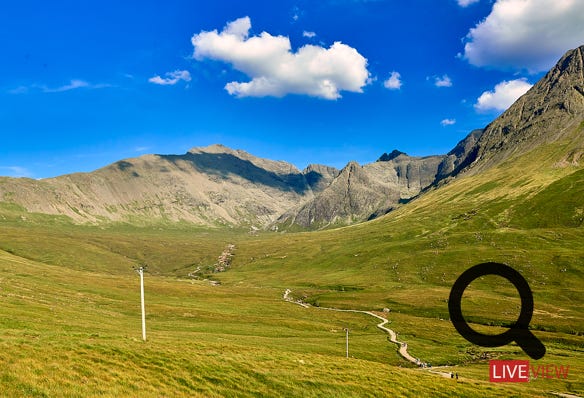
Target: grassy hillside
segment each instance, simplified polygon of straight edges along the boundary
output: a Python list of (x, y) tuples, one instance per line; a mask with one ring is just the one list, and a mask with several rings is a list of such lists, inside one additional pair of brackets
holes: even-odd
[[(2, 396), (71, 397), (103, 396), (107, 397), (132, 396), (154, 397), (167, 396), (243, 396), (375, 396), (392, 395), (473, 396), (477, 391), (494, 396), (518, 394), (523, 390), (515, 386), (493, 386), (470, 377), (456, 381), (435, 376), (417, 369), (396, 368), (392, 364), (400, 361), (385, 339), (364, 315), (307, 310), (281, 300), (279, 290), (213, 287), (204, 283), (146, 275), (148, 342), (140, 341), (138, 279), (136, 275), (115, 275), (83, 271), (37, 263), (0, 251), (1, 290), (0, 325), (0, 381)], [(344, 326), (351, 329), (351, 359), (344, 358)], [(537, 397), (539, 389), (529, 387), (529, 393)]]
[[(1, 392), (7, 396), (421, 396), (545, 396), (551, 391), (584, 393), (584, 285), (583, 168), (557, 162), (575, 146), (567, 141), (543, 147), (481, 175), (459, 178), (415, 200), (381, 219), (351, 227), (312, 233), (265, 233), (253, 236), (242, 231), (162, 225), (142, 228), (120, 225), (89, 227), (70, 225), (66, 219), (27, 213), (12, 204), (0, 206), (0, 375)], [(528, 358), (515, 344), (489, 349), (474, 346), (458, 335), (448, 320), (447, 298), (453, 282), (466, 268), (483, 261), (499, 261), (513, 266), (526, 277), (534, 293), (535, 311), (531, 325), (535, 335), (548, 347), (546, 357), (532, 364), (571, 365), (568, 380), (538, 379), (520, 386), (488, 383), (488, 358)], [(477, 330), (496, 334), (517, 317), (520, 303), (514, 288), (495, 276), (475, 281), (464, 295), (463, 310)], [(413, 356), (460, 373), (459, 383), (412, 367), (401, 358), (370, 316), (302, 308), (282, 300), (284, 290), (290, 288), (293, 296), (323, 307), (372, 310), (390, 309), (390, 325), (408, 345)], [(141, 342), (138, 277), (131, 268), (144, 262), (151, 268), (146, 277), (148, 343)], [(230, 242), (236, 245), (232, 266), (227, 272), (212, 273), (217, 258)], [(351, 329), (351, 355), (355, 358), (344, 359), (344, 327)], [(199, 267), (200, 281), (186, 277)], [(214, 287), (204, 277), (222, 282)]]
[[(454, 280), (466, 269), (481, 262), (494, 261), (510, 264), (525, 276), (534, 292), (535, 312), (530, 326), (549, 349), (545, 361), (565, 362), (581, 367), (584, 350), (584, 230), (582, 222), (583, 197), (582, 169), (574, 165), (561, 165), (555, 162), (574, 146), (569, 142), (560, 142), (539, 149), (472, 178), (462, 177), (441, 188), (427, 194), (380, 220), (332, 231), (267, 237), (246, 243), (238, 253), (235, 270), (220, 277), (222, 281), (235, 284), (261, 280), (264, 285), (290, 288), (316, 305), (344, 308), (377, 309), (390, 308), (394, 326), (409, 343), (413, 354), (443, 364), (467, 362), (479, 357), (526, 358), (515, 345), (486, 350), (475, 347), (460, 338), (448, 321), (447, 299)], [(502, 279), (494, 277), (472, 283), (462, 307), (476, 329), (488, 333), (501, 333), (500, 327), (512, 323), (517, 317), (520, 305), (515, 288)], [(578, 379), (578, 391), (582, 392), (582, 380)]]

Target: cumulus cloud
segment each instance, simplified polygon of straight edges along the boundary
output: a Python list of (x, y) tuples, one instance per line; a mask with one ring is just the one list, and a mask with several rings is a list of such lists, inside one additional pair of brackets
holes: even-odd
[(519, 79), (508, 81), (504, 81), (496, 85), (493, 91), (486, 91), (481, 94), (474, 106), (476, 110), (481, 112), (494, 110), (499, 111), (504, 111), (533, 86), (524, 78)]
[(401, 75), (399, 72), (393, 71), (388, 79), (384, 81), (384, 87), (391, 90), (399, 90), (403, 84), (401, 79)]
[(162, 85), (173, 85), (177, 84), (180, 80), (188, 82), (191, 81), (191, 76), (189, 72), (185, 70), (178, 70), (166, 73), (164, 78), (158, 75), (157, 75), (147, 80), (151, 83)]
[(580, 46), (584, 39), (584, 1), (578, 0), (497, 0), (488, 16), (467, 33), (463, 57), (471, 64), (481, 67), (490, 67), (506, 70), (527, 70), (530, 74), (548, 70), (567, 50)]
[(459, 6), (464, 7), (466, 7), (472, 4), (479, 2), (481, 0), (457, 0)]
[(247, 75), (251, 80), (247, 82), (232, 81), (226, 84), (225, 89), (232, 95), (238, 97), (258, 97), (271, 96), (280, 97), (290, 94), (300, 94), (333, 100), (341, 97), (340, 91), (347, 91), (360, 93), (368, 81), (367, 60), (356, 49), (337, 41), (327, 49), (320, 46), (306, 45), (293, 52), (289, 38), (282, 36), (273, 36), (265, 31), (256, 36), (250, 36), (251, 21), (248, 16), (228, 23), (220, 33), (216, 30), (195, 34), (191, 40), (194, 47), (194, 58), (198, 60), (210, 59), (229, 63), (237, 70)]
[(453, 85), (452, 81), (449, 76), (445, 74), (441, 77), (435, 77), (435, 79), (434, 83), (436, 87), (450, 87)]
[(303, 33), (303, 37), (312, 38), (313, 38), (317, 35), (316, 34), (315, 32), (308, 31), (304, 31)]
[(446, 118), (448, 119), (444, 119), (440, 122), (442, 126), (446, 126), (453, 125), (457, 122), (456, 121), (455, 119), (450, 119)]

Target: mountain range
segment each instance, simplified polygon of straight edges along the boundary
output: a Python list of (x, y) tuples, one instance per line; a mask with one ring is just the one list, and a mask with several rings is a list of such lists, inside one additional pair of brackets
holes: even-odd
[(231, 226), (257, 228), (321, 228), (333, 225), (343, 225), (375, 218), (387, 213), (432, 189), (436, 189), (463, 175), (480, 174), (526, 154), (539, 146), (562, 142), (562, 150), (554, 154), (557, 166), (580, 164), (584, 149), (584, 46), (567, 52), (547, 74), (505, 112), (485, 128), (474, 130), (445, 155), (414, 157), (396, 150), (381, 155), (378, 161), (364, 165), (351, 161), (341, 170), (323, 165), (311, 165), (301, 171), (290, 163), (259, 158), (244, 151), (231, 149), (221, 145), (194, 148), (182, 155), (148, 155), (122, 160), (90, 173), (77, 173), (40, 180), (0, 177), (0, 202), (11, 204), (29, 212), (65, 216), (77, 223), (98, 223), (123, 222), (141, 225), (162, 222), (184, 222), (206, 226)]

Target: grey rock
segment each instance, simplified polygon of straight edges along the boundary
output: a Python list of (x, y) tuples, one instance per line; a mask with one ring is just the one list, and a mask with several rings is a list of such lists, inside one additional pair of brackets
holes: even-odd
[[(523, 155), (540, 146), (568, 138), (578, 129), (584, 119), (584, 45), (567, 52), (549, 72), (500, 116), (485, 128), (483, 133), (472, 147), (459, 161), (459, 172), (475, 174), (513, 158)], [(573, 145), (583, 147), (582, 134)]]
[(435, 180), (438, 169), (445, 156), (411, 157), (399, 151), (392, 151), (393, 156), (385, 154), (377, 162), (362, 166), (355, 162), (350, 162), (328, 186), (309, 201), (285, 213), (278, 219), (277, 223), (285, 225), (295, 224), (307, 228), (320, 228), (332, 225), (343, 225), (375, 218), (385, 214), (395, 208), (398, 204), (409, 200), (418, 194)]

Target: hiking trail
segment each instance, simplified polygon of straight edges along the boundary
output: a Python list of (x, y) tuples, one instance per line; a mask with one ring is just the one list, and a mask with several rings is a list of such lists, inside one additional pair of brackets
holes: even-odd
[(370, 311), (331, 308), (327, 307), (316, 307), (306, 303), (299, 299), (295, 300), (290, 296), (291, 290), (287, 288), (282, 296), (285, 301), (299, 305), (305, 308), (315, 308), (323, 310), (342, 312), (362, 313), (376, 318), (382, 321), (375, 326), (387, 333), (388, 333), (390, 341), (398, 346), (398, 353), (406, 360), (430, 372), (446, 378), (451, 378), (451, 372), (443, 372), (435, 370), (430, 366), (411, 355), (408, 351), (408, 346), (406, 342), (399, 341), (397, 338), (397, 333), (391, 329), (385, 326), (389, 321), (385, 318)]

